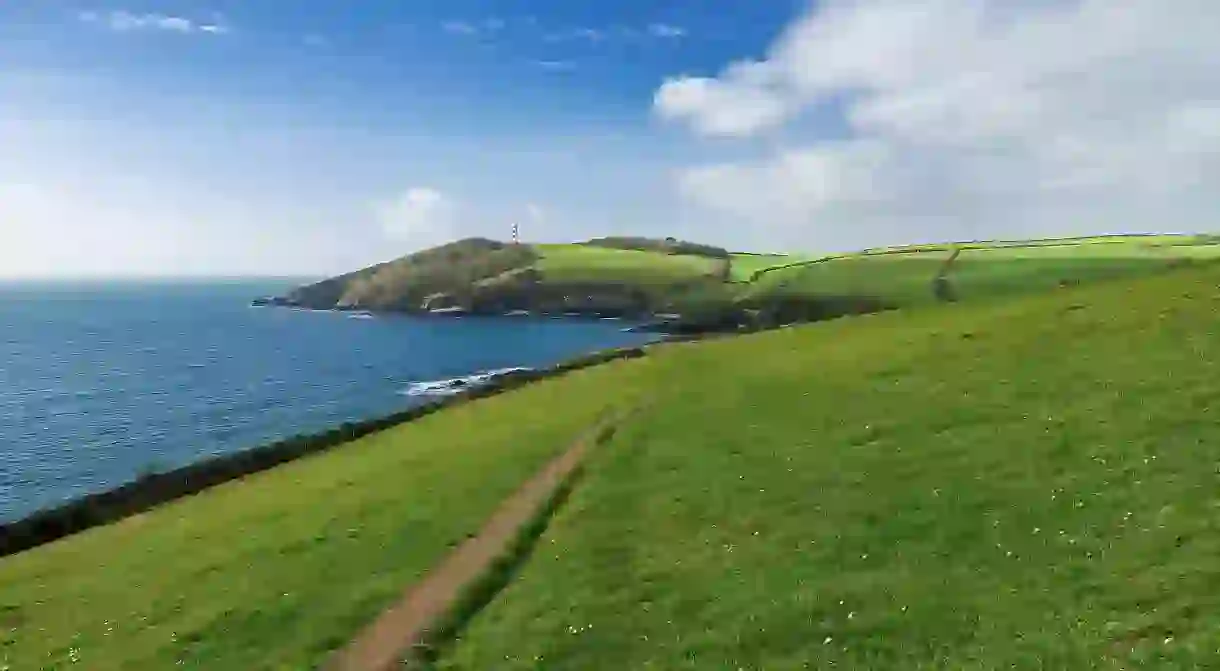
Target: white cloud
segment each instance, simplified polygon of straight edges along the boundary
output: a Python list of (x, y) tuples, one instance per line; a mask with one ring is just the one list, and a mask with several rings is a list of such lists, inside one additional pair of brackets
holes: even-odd
[(575, 40), (583, 40), (593, 43), (599, 43), (606, 39), (607, 36), (605, 32), (599, 29), (586, 27), (550, 33), (544, 36), (544, 40), (548, 42), (561, 42)]
[(427, 187), (411, 187), (391, 201), (376, 206), (376, 215), (384, 233), (389, 237), (421, 248), (446, 242), (456, 237), (458, 208), (455, 202), (437, 190)]
[(575, 37), (587, 40), (591, 42), (598, 42), (604, 39), (605, 35), (601, 30), (589, 28), (583, 28), (576, 30), (573, 34)]
[[(1050, 0), (1021, 4), (999, 0), (828, 0), (790, 25), (760, 60), (730, 64), (717, 77), (682, 77), (665, 80), (653, 99), (657, 115), (708, 136), (746, 137), (769, 133), (779, 145), (755, 160), (690, 168), (679, 177), (680, 191), (697, 203), (813, 243), (839, 239), (861, 244), (967, 234), (1008, 235), (1104, 230), (1208, 228), (1220, 199), (1220, 117), (1220, 14), (1213, 0), (1163, 0), (1123, 3), (1106, 0)], [(812, 111), (823, 116), (841, 108), (849, 137), (797, 142), (781, 138), (810, 135)]]
[(464, 36), (475, 36), (479, 34), (479, 28), (470, 23), (461, 21), (447, 21), (442, 24), (442, 30), (450, 34)]
[(542, 69), (555, 72), (569, 72), (576, 70), (576, 65), (573, 61), (563, 60), (539, 60), (534, 63)]
[(153, 13), (137, 14), (121, 10), (117, 10), (102, 14), (91, 11), (79, 12), (76, 17), (82, 22), (102, 25), (117, 32), (127, 32), (143, 30), (153, 30), (186, 34), (201, 33), (216, 35), (227, 33), (228, 27), (219, 22), (205, 23), (197, 22), (184, 17)]
[(662, 23), (653, 23), (648, 26), (648, 32), (655, 37), (664, 38), (680, 38), (687, 35), (687, 30), (682, 27), (674, 25)]
[(781, 95), (769, 90), (765, 83), (767, 70), (758, 64), (740, 63), (729, 67), (724, 78), (688, 77), (669, 79), (656, 92), (654, 102), (656, 110), (663, 119), (688, 122), (698, 133), (715, 136), (747, 135), (781, 122), (791, 113), (792, 104)]

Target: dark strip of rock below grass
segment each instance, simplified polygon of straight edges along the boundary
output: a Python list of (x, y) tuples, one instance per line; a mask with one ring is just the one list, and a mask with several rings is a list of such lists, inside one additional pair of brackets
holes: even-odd
[(0, 557), (15, 554), (91, 528), (115, 522), (146, 511), (160, 505), (309, 455), (321, 453), (375, 432), (418, 419), (448, 407), (491, 396), (520, 387), (526, 384), (612, 361), (639, 358), (647, 355), (647, 347), (631, 347), (599, 351), (544, 369), (528, 369), (509, 372), (453, 395), (386, 416), (345, 423), (325, 431), (297, 435), (256, 447), (206, 459), (173, 470), (145, 475), (112, 489), (87, 495), (0, 525)]

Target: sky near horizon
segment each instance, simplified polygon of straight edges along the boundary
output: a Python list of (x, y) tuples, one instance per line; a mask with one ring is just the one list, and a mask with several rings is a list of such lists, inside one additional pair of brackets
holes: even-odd
[(746, 250), (834, 251), (906, 242), (1140, 231), (1220, 231), (1220, 3), (1215, 0), (614, 0), (471, 0), (247, 2), (243, 0), (0, 0), (0, 277), (135, 275), (326, 275), (364, 266), (460, 236), (508, 237), (515, 221), (526, 240), (565, 241), (612, 234), (674, 236)]

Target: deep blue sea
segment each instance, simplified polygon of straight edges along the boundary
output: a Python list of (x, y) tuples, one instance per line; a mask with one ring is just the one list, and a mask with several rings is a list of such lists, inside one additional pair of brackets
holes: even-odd
[(0, 283), (0, 520), (9, 520), (73, 497), (125, 483), (144, 471), (178, 466), (207, 456), (254, 446), (277, 438), (396, 411), (425, 400), (429, 382), (506, 368), (545, 366), (591, 350), (643, 342), (648, 336), (623, 332), (623, 322), (528, 319), (421, 319), (402, 316), (360, 319), (339, 313), (248, 307), (253, 297), (284, 292), (293, 282), (214, 282)]

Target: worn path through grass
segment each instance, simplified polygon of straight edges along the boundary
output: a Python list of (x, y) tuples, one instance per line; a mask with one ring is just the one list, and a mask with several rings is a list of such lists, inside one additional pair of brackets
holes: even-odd
[(465, 404), (300, 461), (0, 561), (0, 668), (41, 670), (83, 668), (93, 671), (131, 671), (179, 668), (260, 670), (314, 668), (402, 594), (402, 590), (483, 525), (497, 505), (606, 411), (630, 402), (648, 367), (647, 359), (614, 363), (530, 385), (514, 392)]
[(512, 547), (523, 540), (522, 536), (574, 477), (590, 448), (607, 437), (617, 418), (605, 420), (544, 467), (503, 502), (479, 532), (453, 550), (421, 579), (408, 588), (398, 602), (385, 611), (346, 646), (337, 652), (327, 665), (330, 671), (391, 671), (402, 667), (402, 662), (425, 658), (425, 649), (434, 643), (439, 630), (464, 607), (475, 608), (482, 604), (465, 603), (481, 581), (494, 580), (498, 562), (507, 561), (511, 552), (525, 549)]

